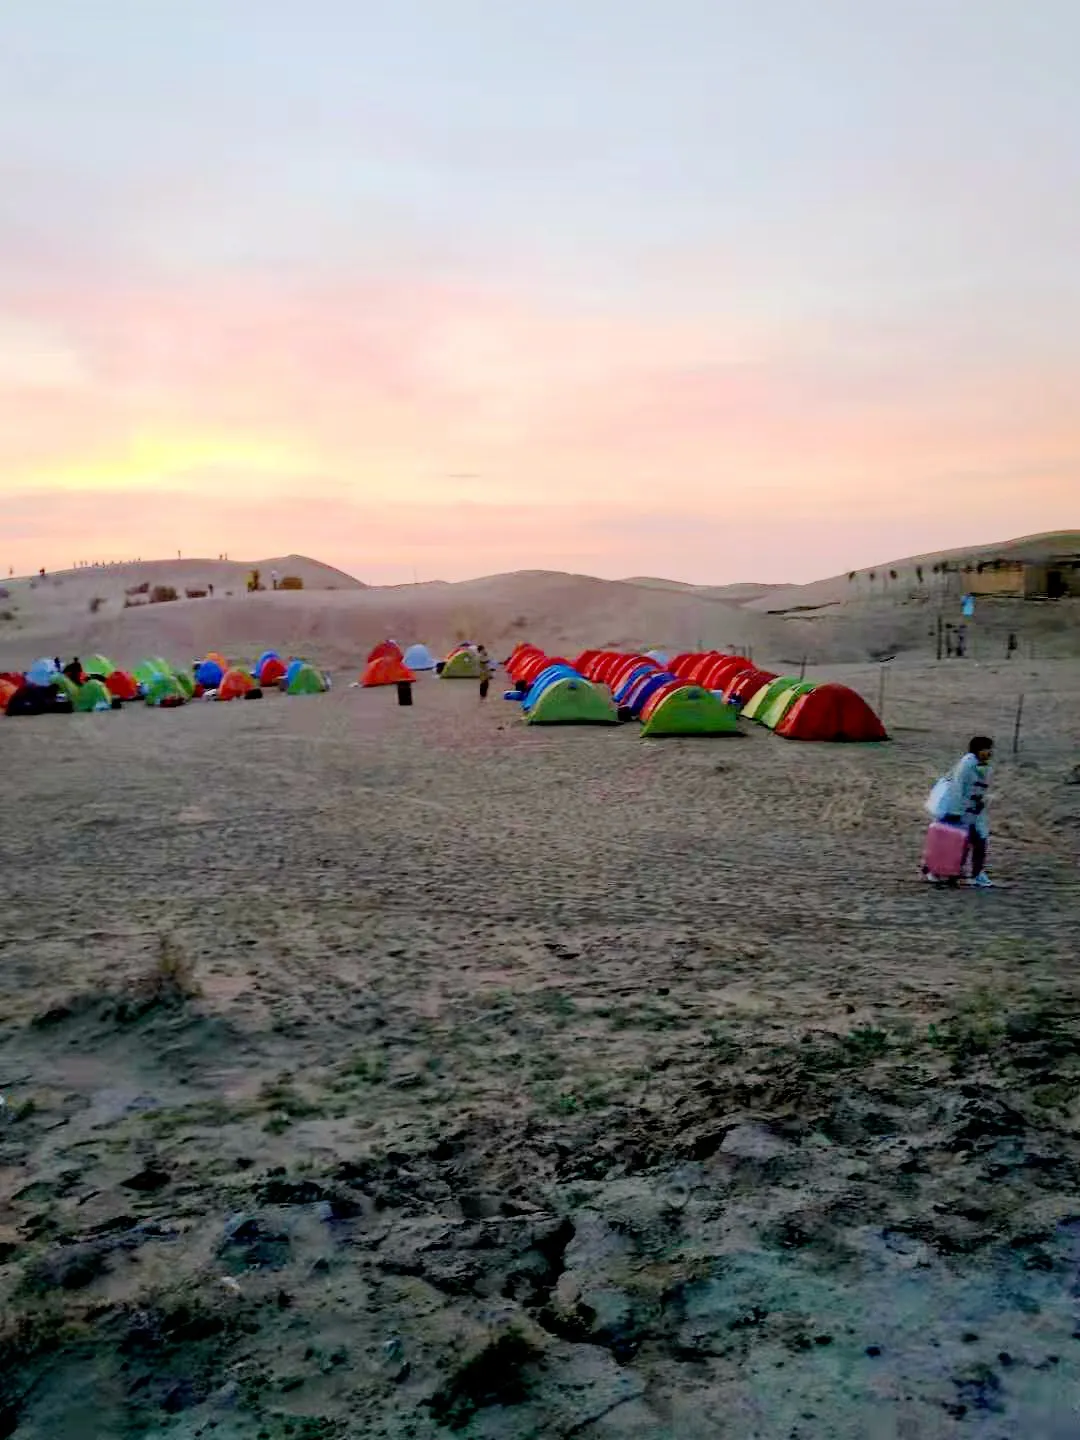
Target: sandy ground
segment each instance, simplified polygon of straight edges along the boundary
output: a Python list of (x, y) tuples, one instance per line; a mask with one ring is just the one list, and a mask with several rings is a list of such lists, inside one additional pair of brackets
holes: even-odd
[[(382, 691), (3, 723), (4, 817), (0, 852), (0, 1434), (35, 1440), (135, 1437), (644, 1437), (809, 1440), (1077, 1435), (1080, 1361), (1075, 1285), (1080, 1253), (1080, 995), (1077, 981), (1080, 665), (1050, 662), (1021, 669), (912, 666), (890, 671), (885, 710), (895, 741), (869, 749), (796, 745), (749, 726), (745, 739), (642, 742), (637, 731), (525, 728), (507, 704), (464, 683), (422, 681), (410, 711)], [(1009, 889), (938, 893), (916, 880), (924, 792), (977, 728), (1006, 735), (1021, 682), (1027, 697), (1022, 753), (1001, 755), (995, 792), (994, 869)], [(876, 700), (877, 670), (843, 672)]]

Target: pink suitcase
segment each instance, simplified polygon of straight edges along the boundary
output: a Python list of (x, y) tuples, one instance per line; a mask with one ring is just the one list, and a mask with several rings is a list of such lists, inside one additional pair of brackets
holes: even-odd
[(968, 841), (965, 827), (934, 821), (929, 826), (926, 837), (923, 858), (923, 870), (942, 879), (954, 879), (960, 877), (963, 873)]

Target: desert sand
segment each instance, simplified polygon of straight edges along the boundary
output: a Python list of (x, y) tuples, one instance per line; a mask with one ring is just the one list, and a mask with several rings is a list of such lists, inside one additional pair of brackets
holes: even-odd
[[(1080, 667), (1074, 654), (933, 663), (925, 635), (884, 668), (868, 661), (880, 620), (852, 610), (843, 646), (806, 623), (656, 586), (534, 575), (442, 586), (223, 597), (122, 610), (124, 585), (81, 574), (11, 591), (17, 617), (0, 629), (0, 667), (72, 648), (187, 660), (214, 643), (249, 656), (267, 643), (306, 648), (348, 680), (367, 643), (388, 632), (437, 646), (481, 627), (489, 644), (696, 643), (755, 645), (765, 662), (811, 651), (810, 675), (845, 679), (877, 704), (883, 675), (890, 744), (855, 748), (791, 744), (747, 723), (743, 739), (642, 742), (637, 729), (539, 730), (469, 683), (422, 679), (408, 711), (387, 691), (336, 688), (325, 696), (0, 723), (5, 806), (0, 871), (0, 1433), (33, 1440), (103, 1437), (546, 1437), (785, 1440), (1076, 1435), (1080, 1364), (1074, 1284), (1080, 1253), (1080, 997), (1076, 977), (1080, 824)], [(993, 892), (935, 891), (917, 879), (927, 787), (984, 727), (1001, 741), (993, 799)], [(1020, 752), (1009, 746), (1019, 694), (1026, 696)]]

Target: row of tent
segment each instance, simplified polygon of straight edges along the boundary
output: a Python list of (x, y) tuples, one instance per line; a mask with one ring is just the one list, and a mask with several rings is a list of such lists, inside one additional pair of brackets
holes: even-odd
[(443, 679), (464, 679), (477, 680), (483, 677), (483, 661), (476, 646), (466, 642), (455, 646), (442, 661), (437, 661), (425, 645), (417, 644), (404, 651), (392, 640), (386, 640), (377, 645), (369, 652), (365, 668), (357, 684), (364, 687), (413, 683), (420, 673), (435, 672)]
[(763, 670), (745, 658), (716, 652), (686, 652), (670, 658), (662, 652), (585, 651), (574, 659), (549, 656), (533, 645), (517, 646), (506, 665), (515, 687), (505, 697), (519, 702), (528, 723), (608, 723), (639, 720), (643, 736), (684, 735), (730, 735), (738, 732), (738, 715), (755, 720), (786, 738), (810, 741), (879, 741), (889, 738), (878, 716), (858, 693), (840, 684), (821, 684)]

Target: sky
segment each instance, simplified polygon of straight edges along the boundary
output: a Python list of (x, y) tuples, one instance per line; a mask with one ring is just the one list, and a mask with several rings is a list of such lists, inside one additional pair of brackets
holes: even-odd
[(377, 584), (550, 567), (608, 576), (661, 575), (702, 583), (808, 580), (919, 552), (1080, 524), (1080, 4), (1062, 0), (488, 0), (37, 0), (0, 7), (0, 574), (139, 556), (312, 554)]

